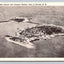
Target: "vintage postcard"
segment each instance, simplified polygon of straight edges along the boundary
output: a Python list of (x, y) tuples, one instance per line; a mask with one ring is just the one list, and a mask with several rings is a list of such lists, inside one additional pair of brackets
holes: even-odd
[(32, 3), (30, 2), (26, 3), (28, 2), (24, 2), (20, 3), (22, 2), (16, 3), (18, 2), (13, 3), (8, 2), (4, 3), (0, 3), (0, 61), (64, 61), (64, 59), (61, 58), (64, 58), (64, 3), (61, 2), (61, 3), (41, 2), (32, 2)]

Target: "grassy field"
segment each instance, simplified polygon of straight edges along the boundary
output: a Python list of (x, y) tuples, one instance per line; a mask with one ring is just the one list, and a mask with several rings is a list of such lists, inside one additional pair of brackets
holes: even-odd
[[(10, 35), (14, 35), (14, 34), (17, 30), (17, 28), (20, 28), (22, 30), (28, 27), (36, 26), (34, 25), (36, 24), (25, 23), (21, 23), (13, 22), (9, 21), (11, 22), (6, 22), (0, 23), (0, 57), (16, 57), (14, 58), (18, 57), (16, 58), (21, 57), (21, 58), (28, 57), (26, 58), (32, 57), (43, 57), (41, 58), (46, 57), (64, 57), (64, 36), (61, 36), (53, 38), (49, 40), (44, 40), (32, 42), (35, 44), (36, 48), (34, 49), (28, 49), (24, 47), (17, 45), (13, 43), (9, 42), (5, 40), (4, 36), (9, 34)], [(28, 17), (32, 17), (32, 22), (43, 24), (43, 23), (48, 24), (53, 24), (57, 25), (64, 26), (64, 7), (61, 7), (57, 6), (59, 7), (55, 6), (57, 7), (51, 6), (0, 6), (0, 21), (4, 21), (8, 20), (17, 16), (18, 18), (18, 16), (22, 16), (22, 17), (24, 16), (30, 18)]]

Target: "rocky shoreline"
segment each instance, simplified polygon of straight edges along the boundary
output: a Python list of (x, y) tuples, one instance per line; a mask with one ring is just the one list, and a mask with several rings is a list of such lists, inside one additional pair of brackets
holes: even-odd
[(64, 31), (63, 28), (59, 27), (61, 26), (57, 26), (53, 25), (55, 26), (47, 25), (39, 25), (41, 26), (31, 27), (33, 28), (28, 28), (24, 30), (23, 30), (20, 32), (18, 32), (19, 36), (17, 37), (13, 37), (12, 40), (16, 41), (14, 40), (18, 41), (17, 40), (21, 42), (23, 41), (28, 42), (32, 42), (38, 40), (43, 39), (47, 40), (45, 39), (50, 39), (50, 38), (55, 36), (58, 35), (64, 35)]

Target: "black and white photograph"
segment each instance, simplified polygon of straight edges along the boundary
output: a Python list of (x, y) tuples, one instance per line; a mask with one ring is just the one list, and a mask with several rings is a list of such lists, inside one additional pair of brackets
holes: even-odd
[(0, 58), (64, 58), (64, 6), (0, 6)]

